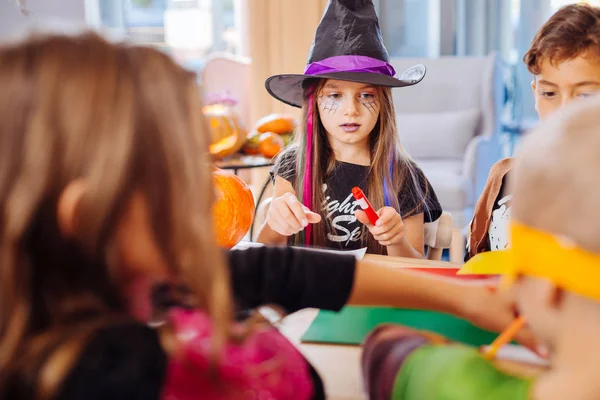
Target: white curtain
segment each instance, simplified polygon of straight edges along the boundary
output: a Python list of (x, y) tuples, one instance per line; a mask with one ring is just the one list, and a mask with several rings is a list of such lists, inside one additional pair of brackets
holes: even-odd
[(251, 84), (253, 100), (251, 104), (251, 115), (253, 121), (265, 115), (274, 112), (285, 112), (300, 116), (300, 110), (286, 105), (269, 96), (264, 87), (264, 81), (270, 75), (282, 73), (302, 73), (305, 67), (308, 52), (327, 0), (247, 0), (246, 9), (248, 37), (247, 38), (248, 54), (252, 60), (251, 74), (252, 78)]

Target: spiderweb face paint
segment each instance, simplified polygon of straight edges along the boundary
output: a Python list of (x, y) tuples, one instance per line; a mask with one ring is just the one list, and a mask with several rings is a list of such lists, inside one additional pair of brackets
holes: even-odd
[(380, 107), (376, 96), (372, 95), (368, 95), (366, 96), (361, 96), (359, 99), (360, 103), (373, 115), (378, 115)]
[(318, 105), (322, 113), (323, 112), (327, 112), (332, 115), (336, 113), (339, 107), (342, 100), (342, 97), (338, 95), (327, 95), (329, 96), (320, 95), (318, 98)]

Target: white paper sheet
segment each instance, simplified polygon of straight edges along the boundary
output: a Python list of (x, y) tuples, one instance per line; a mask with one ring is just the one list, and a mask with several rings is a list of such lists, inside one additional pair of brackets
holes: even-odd
[(232, 248), (231, 250), (242, 250), (253, 247), (262, 247), (265, 245), (264, 244), (256, 242), (246, 241), (240, 241), (237, 245)]
[(363, 259), (363, 258), (366, 253), (367, 247), (355, 250), (336, 250), (317, 248), (309, 248), (310, 250), (323, 252), (341, 254), (350, 255), (354, 255), (357, 260), (359, 260)]
[[(366, 253), (367, 247), (355, 250), (342, 251), (344, 250), (334, 250), (318, 248), (307, 248), (311, 250), (330, 253), (344, 254), (349, 255), (354, 255), (357, 260), (361, 260)], [(253, 247), (261, 247), (265, 244), (254, 242), (246, 241), (242, 241), (232, 248), (232, 250), (242, 250)], [(291, 247), (300, 248), (293, 246)]]

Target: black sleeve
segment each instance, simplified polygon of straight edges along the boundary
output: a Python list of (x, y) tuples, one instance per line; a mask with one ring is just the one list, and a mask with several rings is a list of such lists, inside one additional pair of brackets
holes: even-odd
[(400, 207), (400, 213), (403, 218), (409, 217), (420, 213), (424, 213), (424, 223), (436, 221), (441, 215), (443, 210), (435, 192), (432, 186), (421, 169), (413, 163), (398, 194), (398, 199)]
[(149, 400), (160, 399), (167, 362), (167, 357), (161, 347), (157, 332), (143, 325), (132, 322), (128, 324), (104, 328), (96, 333), (82, 353), (80, 358), (64, 382), (56, 399), (61, 400), (73, 400), (77, 399), (96, 400), (128, 400), (132, 399)]
[(258, 247), (242, 250), (232, 250), (228, 252), (233, 293), (239, 308), (253, 308), (266, 304), (277, 304), (290, 313), (305, 308), (317, 308), (338, 311), (346, 304), (353, 286), (356, 260), (354, 256), (334, 254), (314, 250), (285, 247)]
[(296, 151), (292, 146), (283, 152), (280, 156), (278, 156), (273, 167), (271, 168), (270, 173), (271, 178), (274, 183), (275, 176), (280, 176), (288, 181), (293, 183), (296, 177)]

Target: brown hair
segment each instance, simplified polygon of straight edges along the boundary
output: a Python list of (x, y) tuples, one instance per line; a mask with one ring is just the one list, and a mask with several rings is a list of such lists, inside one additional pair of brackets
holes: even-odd
[(535, 75), (539, 74), (541, 65), (544, 60), (548, 60), (552, 65), (590, 53), (594, 56), (600, 56), (600, 8), (584, 3), (562, 6), (537, 32), (529, 49), (523, 57), (523, 61), (531, 73)]
[[(8, 378), (18, 373), (16, 361), (33, 338), (74, 323), (113, 316), (126, 316), (127, 310), (118, 285), (122, 275), (114, 260), (114, 233), (133, 192), (141, 192), (148, 204), (153, 233), (170, 269), (193, 294), (196, 305), (207, 310), (214, 320), (216, 348), (224, 341), (231, 317), (231, 299), (224, 255), (215, 249), (211, 214), (213, 189), (207, 149), (208, 144), (195, 77), (158, 50), (110, 43), (95, 34), (90, 33), (72, 37), (59, 35), (32, 37), (25, 42), (0, 48), (0, 198), (0, 397)], [(89, 187), (79, 208), (75, 239), (67, 240), (60, 233), (56, 218), (57, 197), (71, 181), (84, 177)]]
[[(368, 179), (367, 195), (374, 208), (378, 209), (385, 206), (384, 181), (388, 182), (390, 206), (401, 212), (397, 194), (403, 186), (410, 187), (410, 195), (421, 200), (417, 207), (427, 210), (427, 193), (422, 191), (418, 174), (422, 174), (408, 154), (402, 149), (397, 129), (391, 89), (383, 86), (375, 86), (381, 106), (378, 121), (369, 137), (371, 160)], [(313, 96), (313, 150), (311, 162), (313, 166), (312, 193), (313, 204), (305, 205), (315, 212), (321, 212), (325, 200), (322, 186), (334, 167), (334, 155), (328, 140), (327, 133), (320, 119), (318, 108), (318, 96)], [(303, 114), (302, 123), (295, 136), (295, 143), (287, 149), (279, 158), (280, 162), (288, 158), (295, 163), (291, 168), (297, 171), (294, 185), (298, 198), (302, 201), (303, 178), (305, 174), (307, 151), (305, 129), (308, 116), (308, 104), (311, 91), (318, 94), (328, 80), (322, 79), (308, 83), (304, 95)], [(322, 247), (327, 246), (327, 235), (332, 229), (331, 221), (324, 217), (326, 224), (314, 224), (311, 245)], [(363, 230), (362, 242), (367, 248), (369, 253), (386, 254), (386, 248), (380, 245), (367, 231)], [(295, 245), (303, 245), (302, 233), (294, 236)], [(290, 152), (294, 152), (293, 158), (285, 156)]]

